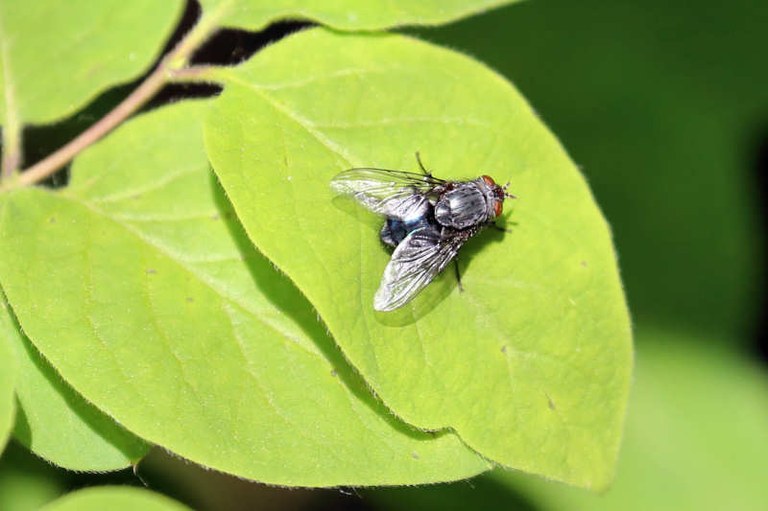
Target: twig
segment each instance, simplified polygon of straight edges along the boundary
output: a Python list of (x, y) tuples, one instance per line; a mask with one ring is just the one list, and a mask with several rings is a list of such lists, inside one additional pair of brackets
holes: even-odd
[(127, 97), (110, 112), (75, 138), (36, 164), (24, 171), (15, 179), (7, 180), (0, 189), (32, 185), (48, 177), (65, 165), (82, 151), (103, 137), (133, 114), (153, 98), (160, 89), (175, 78), (192, 72), (195, 68), (186, 68), (190, 56), (207, 38), (216, 28), (216, 21), (213, 16), (201, 20), (179, 43), (176, 47), (163, 58), (152, 73)]
[(67, 163), (83, 150), (104, 136), (141, 107), (155, 95), (166, 83), (167, 70), (161, 63), (147, 78), (142, 84), (110, 112), (71, 141), (47, 157), (20, 174), (14, 185), (19, 186), (31, 185), (42, 180), (51, 175)]
[(3, 150), (2, 161), (0, 165), (0, 179), (6, 179), (15, 174), (21, 164), (21, 154), (22, 134), (21, 127), (18, 115), (15, 93), (15, 86), (11, 79), (11, 72), (9, 64), (9, 57), (7, 49), (7, 45), (3, 43), (0, 49), (0, 58), (2, 66), (1, 74), (5, 77), (4, 97), (5, 101), (5, 118), (3, 119), (2, 136), (2, 144)]
[(217, 74), (222, 69), (218, 66), (200, 65), (196, 66), (186, 67), (173, 71), (169, 79), (170, 81), (180, 83), (213, 83), (217, 81)]

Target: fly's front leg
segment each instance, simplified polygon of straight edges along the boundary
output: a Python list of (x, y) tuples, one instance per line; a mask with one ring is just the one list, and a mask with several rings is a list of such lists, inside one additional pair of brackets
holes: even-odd
[(431, 172), (427, 170), (423, 164), (422, 160), (421, 160), (419, 151), (416, 151), (415, 154), (417, 162), (424, 175), (428, 177), (433, 177)]

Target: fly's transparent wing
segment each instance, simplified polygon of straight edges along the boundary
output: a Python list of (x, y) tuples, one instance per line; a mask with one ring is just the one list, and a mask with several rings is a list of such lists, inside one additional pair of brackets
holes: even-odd
[(449, 238), (443, 238), (435, 228), (423, 228), (412, 231), (396, 248), (384, 272), (380, 286), (374, 297), (374, 308), (379, 311), (391, 311), (404, 305), (426, 286), (450, 263), (469, 236), (457, 236)]
[(352, 196), (369, 210), (385, 216), (406, 220), (412, 218), (417, 218), (424, 213), (424, 209), (428, 206), (427, 194), (436, 187), (446, 182), (428, 175), (391, 170), (367, 168), (358, 168), (345, 171), (334, 177), (331, 182), (332, 189), (338, 193)]

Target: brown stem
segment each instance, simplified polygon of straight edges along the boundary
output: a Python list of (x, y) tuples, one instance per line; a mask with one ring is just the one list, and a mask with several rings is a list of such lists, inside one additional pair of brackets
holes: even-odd
[(150, 74), (144, 82), (109, 113), (68, 143), (47, 157), (20, 174), (13, 184), (17, 186), (24, 186), (36, 183), (51, 175), (66, 164), (84, 149), (100, 139), (135, 112), (148, 101), (165, 85), (167, 71), (161, 63), (152, 74)]
[(189, 82), (196, 83), (213, 83), (217, 81), (217, 73), (222, 69), (218, 66), (200, 65), (185, 67), (174, 71), (170, 77), (170, 81), (184, 83)]
[(152, 99), (159, 90), (176, 76), (185, 74), (184, 70), (190, 71), (196, 68), (185, 68), (190, 56), (207, 38), (216, 28), (215, 17), (208, 17), (201, 20), (179, 43), (174, 49), (163, 58), (153, 72), (127, 97), (110, 112), (75, 138), (36, 164), (19, 174), (17, 178), (9, 180), (1, 188), (13, 188), (31, 185), (48, 177), (65, 165), (83, 150), (102, 138)]
[[(0, 165), (0, 178), (5, 179), (10, 179), (17, 171), (21, 163), (21, 130), (19, 125), (11, 115), (7, 115), (2, 129), (3, 149), (2, 161)], [(8, 101), (5, 105), (9, 106)]]
[(17, 108), (15, 93), (15, 85), (11, 79), (12, 75), (9, 64), (9, 53), (7, 49), (7, 43), (2, 43), (0, 47), (0, 63), (1, 67), (0, 76), (4, 77), (5, 85), (4, 89), (5, 113), (2, 129), (2, 141), (3, 153), (0, 165), (0, 179), (7, 179), (14, 175), (21, 164), (21, 143), (22, 133)]

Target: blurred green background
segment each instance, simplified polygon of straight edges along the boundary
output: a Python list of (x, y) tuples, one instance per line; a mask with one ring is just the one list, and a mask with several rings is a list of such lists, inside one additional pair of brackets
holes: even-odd
[[(635, 382), (616, 484), (601, 496), (520, 474), (498, 471), (469, 481), (426, 488), (366, 490), (280, 490), (207, 473), (157, 452), (138, 469), (149, 485), (203, 509), (511, 509), (768, 510), (768, 392), (765, 305), (765, 196), (768, 168), (768, 4), (763, 0), (681, 2), (612, 0), (531, 0), (445, 27), (415, 32), (418, 36), (463, 51), (488, 64), (516, 84), (584, 172), (612, 228), (635, 327), (637, 352)], [(0, 465), (0, 509), (36, 509), (38, 500), (51, 498), (67, 488), (103, 482), (103, 478), (59, 473), (13, 448)], [(138, 483), (132, 472), (110, 475), (110, 482)], [(162, 474), (177, 473), (172, 481)]]

